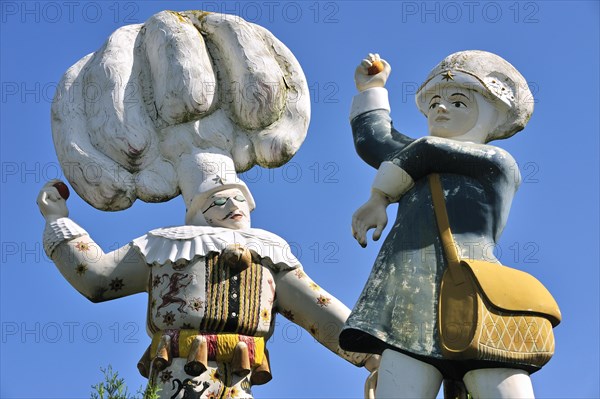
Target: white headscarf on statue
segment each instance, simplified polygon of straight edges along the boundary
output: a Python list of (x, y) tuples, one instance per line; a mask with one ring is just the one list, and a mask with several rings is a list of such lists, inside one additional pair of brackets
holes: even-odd
[[(468, 50), (454, 53), (448, 56), (437, 65), (429, 74), (425, 81), (417, 91), (415, 98), (417, 106), (422, 113), (427, 116), (428, 105), (423, 94), (440, 86), (451, 84), (478, 92), (497, 107), (505, 110), (505, 117), (497, 120), (491, 131), (487, 132), (486, 142), (510, 137), (523, 129), (529, 121), (534, 109), (534, 100), (526, 80), (515, 67), (498, 55), (480, 50)], [(480, 115), (480, 120), (486, 116)]]

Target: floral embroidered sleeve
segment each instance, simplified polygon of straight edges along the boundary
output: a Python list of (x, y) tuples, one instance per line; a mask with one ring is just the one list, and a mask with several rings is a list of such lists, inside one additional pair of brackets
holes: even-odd
[(46, 224), (44, 235), (44, 247), (47, 254), (53, 261), (61, 273), (73, 287), (92, 302), (100, 302), (133, 294), (146, 291), (146, 286), (150, 269), (138, 251), (129, 244), (109, 253), (105, 253), (92, 239), (87, 232), (70, 219), (66, 218), (61, 218)]
[(344, 351), (339, 346), (339, 335), (351, 311), (345, 305), (322, 288), (306, 275), (301, 267), (280, 272), (276, 274), (276, 304), (278, 312), (291, 321), (304, 328), (324, 346), (345, 359), (358, 366), (362, 366), (369, 355), (365, 354)]

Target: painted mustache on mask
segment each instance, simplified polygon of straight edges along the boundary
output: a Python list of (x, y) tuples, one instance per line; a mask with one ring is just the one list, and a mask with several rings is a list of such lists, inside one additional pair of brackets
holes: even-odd
[(228, 219), (232, 218), (238, 215), (245, 217), (246, 216), (244, 212), (239, 210), (234, 210), (236, 211), (229, 212), (226, 216), (221, 219), (222, 221)]

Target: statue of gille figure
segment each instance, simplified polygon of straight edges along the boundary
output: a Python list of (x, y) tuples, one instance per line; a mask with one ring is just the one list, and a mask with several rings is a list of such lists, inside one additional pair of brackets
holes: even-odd
[[(273, 332), (276, 311), (308, 330), (324, 346), (356, 365), (374, 369), (379, 357), (345, 351), (339, 348), (338, 335), (350, 311), (308, 277), (284, 240), (272, 233), (250, 227), (250, 213), (256, 205), (248, 188), (236, 174), (255, 165), (274, 167), (286, 163), (301, 145), (307, 130), (310, 110), (308, 90), (302, 70), (289, 50), (267, 30), (233, 16), (192, 11), (178, 13), (166, 11), (151, 17), (146, 23), (119, 28), (100, 50), (81, 59), (67, 71), (60, 83), (52, 108), (53, 136), (58, 157), (69, 181), (81, 197), (98, 209), (115, 211), (127, 208), (138, 198), (148, 202), (163, 202), (182, 194), (186, 207), (185, 225), (153, 230), (115, 251), (105, 254), (85, 230), (68, 217), (66, 185), (58, 181), (45, 184), (37, 199), (45, 219), (44, 248), (69, 283), (94, 303), (148, 291), (147, 329), (153, 341), (137, 366), (141, 373), (160, 388), (161, 398), (222, 397), (251, 398), (251, 386), (268, 382), (271, 377), (266, 342)], [(98, 98), (88, 102), (84, 92), (89, 85), (100, 89)], [(91, 164), (102, 173), (91, 176), (86, 171)], [(331, 336), (332, 326), (338, 332)]]
[[(493, 253), (506, 222), (513, 197), (520, 184), (520, 174), (515, 160), (505, 150), (485, 144), (492, 140), (510, 137), (525, 127), (533, 111), (533, 99), (525, 80), (513, 66), (497, 55), (482, 51), (464, 51), (450, 55), (434, 68), (416, 94), (417, 107), (427, 118), (430, 135), (416, 140), (401, 134), (392, 126), (385, 84), (391, 71), (390, 65), (372, 53), (356, 68), (355, 83), (360, 93), (354, 97), (350, 116), (356, 151), (365, 162), (378, 170), (369, 199), (352, 217), (353, 235), (362, 247), (367, 245), (367, 232), (374, 228), (373, 239), (378, 241), (387, 223), (386, 207), (391, 203), (398, 202), (398, 215), (380, 251), (364, 290), (353, 310), (340, 337), (341, 346), (346, 350), (382, 353), (376, 393), (379, 398), (435, 398), (443, 379), (456, 388), (463, 381), (472, 397), (529, 398), (534, 396), (529, 374), (538, 370), (553, 355), (554, 343), (550, 321), (544, 320), (545, 331), (537, 324), (525, 325), (524, 337), (509, 337), (520, 332), (519, 328), (491, 323), (483, 327), (494, 331), (496, 337), (507, 337), (508, 346), (523, 344), (521, 348), (495, 348), (456, 360), (443, 351), (441, 342), (443, 309), (450, 309), (449, 315), (458, 314), (455, 309), (442, 307), (441, 297), (443, 276), (451, 259), (469, 259), (499, 264)], [(437, 216), (443, 213), (433, 205), (434, 190), (428, 181), (433, 173), (441, 182), (441, 202), (447, 204), (447, 213), (452, 229), (445, 230)], [(542, 285), (544, 297), (554, 326), (561, 320), (558, 306)], [(499, 287), (508, 296), (527, 297), (531, 292), (511, 292), (512, 286)], [(458, 319), (455, 328), (472, 328), (471, 320)], [(455, 257), (447, 257), (449, 247), (458, 249)], [(541, 361), (528, 361), (525, 356), (538, 357)], [(496, 339), (495, 345), (504, 345), (504, 341)]]

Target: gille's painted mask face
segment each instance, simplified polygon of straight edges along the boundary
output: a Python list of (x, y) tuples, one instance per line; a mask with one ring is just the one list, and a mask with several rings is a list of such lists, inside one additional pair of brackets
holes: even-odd
[(241, 191), (237, 189), (227, 189), (215, 193), (208, 198), (204, 203), (201, 209), (205, 219), (210, 226), (215, 227), (221, 227), (233, 229), (246, 229), (250, 228), (250, 211), (248, 203)]

